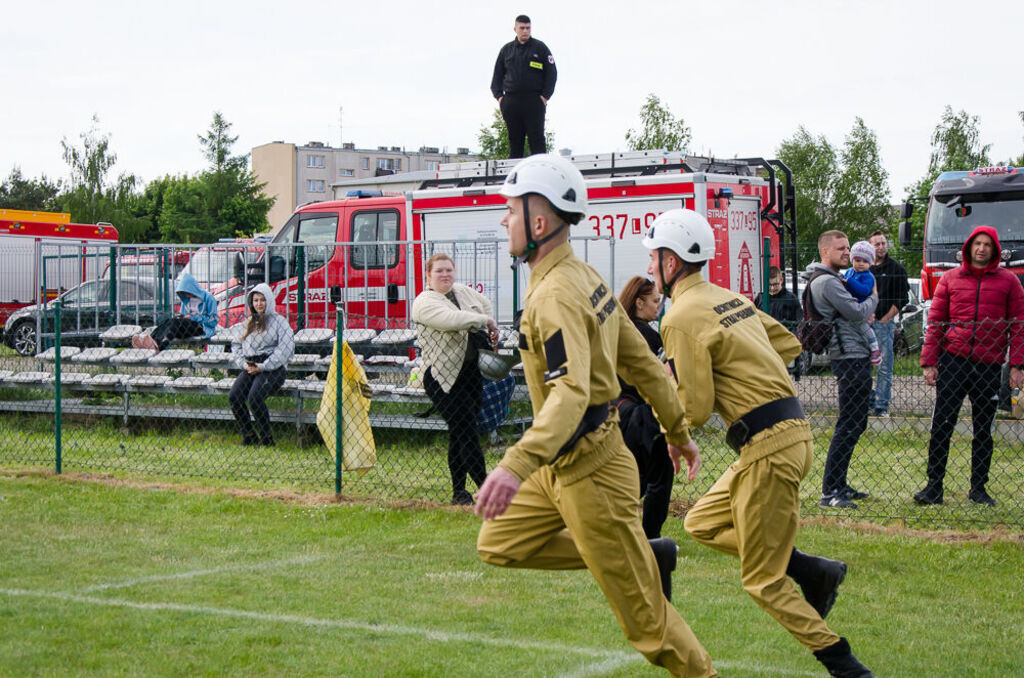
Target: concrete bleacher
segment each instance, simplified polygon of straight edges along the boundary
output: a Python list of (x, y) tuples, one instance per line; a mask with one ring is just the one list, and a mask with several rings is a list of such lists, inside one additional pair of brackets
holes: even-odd
[[(237, 371), (230, 351), (194, 350), (205, 346), (200, 341), (187, 348), (170, 348), (164, 351), (114, 347), (130, 345), (130, 338), (139, 332), (138, 326), (119, 326), (121, 330), (108, 334), (103, 346), (83, 349), (73, 346), (61, 347), (61, 384), (67, 406), (62, 407), (64, 412), (121, 416), (125, 423), (132, 417), (152, 417), (212, 420), (232, 420), (230, 408), (202, 409), (188, 406), (156, 407), (132, 402), (134, 394), (178, 394), (227, 396), (235, 377), (216, 378), (211, 371)], [(407, 351), (417, 339), (414, 330), (389, 330), (355, 329), (343, 331), (344, 340), (364, 346), (371, 355), (355, 354), (371, 381), (372, 401), (427, 405), (431, 403), (423, 389), (408, 386), (408, 376), (421, 360), (388, 352), (387, 348)], [(326, 328), (310, 328), (296, 332), (296, 353), (287, 365), (288, 377), (276, 395), (294, 398), (295, 408), (288, 411), (272, 410), (272, 420), (294, 423), (297, 429), (305, 425), (315, 425), (316, 412), (304, 409), (304, 400), (321, 399), (336, 332)], [(0, 387), (55, 390), (56, 386), (53, 370), (57, 349), (51, 348), (36, 355), (38, 370), (26, 371), (0, 370)], [(445, 430), (446, 424), (438, 417), (371, 413), (371, 425), (390, 428)], [(53, 411), (53, 404), (42, 401), (0, 401), (0, 411)], [(79, 397), (92, 391), (122, 394), (121, 405), (87, 405)], [(243, 322), (220, 330), (207, 343), (222, 347), (241, 336)], [(517, 387), (516, 399), (527, 399), (526, 387)], [(505, 423), (526, 426), (530, 418), (520, 418)], [(93, 373), (80, 371), (83, 367), (93, 369)]]

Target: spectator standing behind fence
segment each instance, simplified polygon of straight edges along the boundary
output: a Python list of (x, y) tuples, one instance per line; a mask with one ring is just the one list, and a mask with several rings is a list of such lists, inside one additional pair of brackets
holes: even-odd
[(1017, 276), (999, 267), (1001, 249), (996, 230), (988, 226), (978, 226), (962, 247), (962, 266), (942, 274), (932, 298), (927, 331), (921, 359), (926, 384), (937, 387), (929, 444), (926, 487), (913, 495), (918, 504), (942, 504), (944, 496), (943, 484), (951, 436), (965, 395), (970, 399), (973, 418), (973, 435), (969, 499), (977, 504), (996, 505), (986, 488), (993, 451), (992, 432), (1001, 377), (1001, 367), (1009, 352), (1011, 389), (1024, 384), (1024, 291)]
[(888, 243), (886, 235), (881, 231), (875, 231), (868, 239), (875, 251), (874, 265), (870, 269), (877, 282), (879, 300), (872, 328), (877, 338), (881, 352), (881, 361), (878, 366), (875, 387), (872, 392), (870, 406), (875, 416), (888, 417), (891, 397), (894, 355), (895, 317), (909, 301), (909, 290), (908, 277), (904, 268), (888, 255)]
[(531, 266), (519, 332), (519, 344), (534, 414), (532, 425), (506, 453), (478, 493), (476, 513), (485, 519), (476, 542), (481, 559), (495, 566), (544, 569), (588, 569), (603, 592), (629, 642), (651, 663), (665, 668), (674, 676), (699, 677), (716, 676), (710, 657), (669, 600), (678, 547), (670, 538), (646, 540), (638, 511), (639, 485), (636, 463), (623, 442), (613, 401), (620, 394), (616, 373), (628, 374), (657, 412), (675, 461), (685, 455), (691, 481), (700, 467), (699, 449), (689, 436), (684, 411), (669, 378), (619, 304), (609, 286), (594, 269), (576, 257), (568, 240), (570, 225), (579, 223), (587, 209), (587, 188), (580, 171), (562, 157), (541, 154), (519, 162), (508, 176), (500, 192), (509, 202), (502, 224), (508, 231), (510, 253)]
[[(743, 586), (750, 596), (820, 660), (833, 676), (868, 677), (872, 673), (855, 658), (847, 641), (833, 632), (823, 620), (831, 608), (847, 569), (844, 563), (802, 553), (794, 547), (799, 520), (799, 483), (809, 473), (813, 460), (812, 434), (785, 366), (802, 351), (801, 342), (780, 323), (754, 307), (745, 297), (705, 281), (701, 271), (715, 253), (715, 235), (706, 219), (692, 210), (672, 209), (656, 217), (642, 244), (650, 250), (649, 273), (673, 301), (661, 324), (666, 354), (678, 378), (677, 392), (692, 426), (703, 426), (716, 410), (729, 426), (725, 439), (738, 458), (686, 515), (686, 531), (702, 544), (739, 558)], [(801, 586), (806, 600), (800, 596), (787, 576), (792, 576)]]
[(435, 254), (426, 261), (426, 289), (413, 301), (412, 318), (416, 324), (422, 353), (423, 384), (428, 395), (447, 425), (449, 433), (448, 462), (452, 485), (452, 504), (473, 504), (472, 495), (465, 489), (467, 473), (479, 489), (487, 475), (483, 452), (480, 446), (477, 423), (482, 401), (482, 376), (477, 363), (479, 340), (470, 335), (472, 331), (487, 330), (489, 342), (493, 343), (498, 335), (490, 300), (465, 285), (456, 283), (454, 261), (446, 254)]
[[(674, 470), (660, 426), (651, 407), (640, 395), (637, 389), (619, 377), (621, 392), (617, 403), (623, 439), (636, 461), (640, 480), (640, 495), (643, 499), (643, 514), (642, 523), (645, 535), (651, 540), (660, 537), (662, 527), (667, 517), (673, 484)], [(619, 297), (619, 301), (653, 353), (658, 356), (662, 351), (661, 336), (649, 323), (657, 318), (660, 296), (651, 280), (635, 275), (624, 287)]]
[[(784, 288), (783, 283), (783, 273), (779, 267), (771, 266), (769, 270), (769, 303), (768, 314), (788, 329), (795, 333), (802, 314), (799, 301), (793, 292)], [(754, 296), (754, 306), (763, 311), (762, 300), (762, 292)]]
[(524, 142), (528, 137), (531, 155), (546, 153), (545, 124), (546, 106), (554, 92), (557, 74), (554, 58), (545, 43), (531, 37), (531, 22), (528, 16), (519, 14), (514, 23), (516, 39), (502, 47), (496, 60), (491, 85), (491, 91), (498, 104), (506, 124), (511, 158), (523, 158)]
[(148, 334), (143, 333), (132, 337), (132, 347), (151, 349), (157, 351), (164, 350), (173, 340), (200, 337), (210, 338), (216, 329), (217, 321), (217, 302), (213, 295), (198, 285), (191, 274), (185, 273), (177, 284), (176, 292), (180, 300), (179, 314), (160, 323)]
[(229, 402), (240, 431), (243, 445), (274, 446), (266, 399), (280, 388), (285, 380), (287, 364), (294, 354), (293, 330), (287, 320), (276, 312), (273, 293), (267, 284), (258, 284), (246, 294), (246, 305), (249, 315), (243, 335), (231, 344), (234, 364), (241, 370), (229, 393)]
[[(850, 248), (851, 267), (845, 272), (844, 276), (847, 287), (858, 303), (863, 302), (877, 291), (876, 281), (870, 269), (875, 257), (873, 245), (866, 241), (859, 241)], [(881, 361), (881, 352), (877, 338), (869, 322), (855, 325), (857, 330), (870, 347), (869, 357), (872, 365), (878, 365)]]
[(872, 385), (870, 346), (861, 330), (877, 305), (876, 291), (859, 303), (849, 291), (839, 271), (850, 264), (850, 244), (845, 234), (837, 229), (820, 234), (818, 245), (821, 261), (810, 264), (806, 271), (811, 302), (826, 323), (831, 323), (833, 330), (829, 346), (830, 363), (837, 381), (839, 410), (833, 436), (828, 449), (823, 477), (821, 507), (856, 508), (854, 500), (868, 497), (867, 493), (856, 490), (848, 484), (847, 473), (857, 441), (867, 425), (870, 389)]

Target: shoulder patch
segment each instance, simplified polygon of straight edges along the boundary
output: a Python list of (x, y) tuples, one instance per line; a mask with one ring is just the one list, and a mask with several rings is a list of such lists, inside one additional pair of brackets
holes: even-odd
[(675, 363), (673, 358), (668, 358), (667, 362), (673, 376), (678, 383), (678, 375), (676, 371)]
[(551, 64), (554, 64), (554, 60), (553, 55), (549, 54), (547, 57), (547, 61)]
[(528, 340), (525, 334), (519, 332), (518, 339), (518, 345), (520, 349), (529, 352), (529, 345)]
[(562, 330), (560, 328), (550, 337), (544, 341), (544, 350), (547, 369), (544, 375), (545, 382), (556, 379), (567, 374), (567, 357)]

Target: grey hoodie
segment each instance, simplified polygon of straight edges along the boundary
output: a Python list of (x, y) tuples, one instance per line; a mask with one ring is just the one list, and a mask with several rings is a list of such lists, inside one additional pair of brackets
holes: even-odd
[(826, 275), (821, 276), (812, 283), (810, 290), (815, 309), (822, 315), (825, 321), (835, 321), (835, 327), (829, 347), (829, 360), (856, 358), (870, 358), (870, 345), (866, 338), (866, 333), (861, 332), (861, 326), (867, 324), (867, 319), (873, 314), (878, 302), (877, 292), (873, 292), (870, 296), (860, 303), (852, 296), (840, 275), (827, 266), (819, 262), (813, 262), (807, 268), (803, 276), (807, 279), (819, 270), (825, 271)]
[[(256, 363), (260, 370), (264, 372), (284, 367), (294, 354), (294, 341), (293, 332), (287, 320), (276, 312), (275, 298), (269, 286), (265, 284), (259, 284), (247, 293), (245, 302), (250, 318), (254, 313), (252, 303), (252, 295), (260, 292), (267, 300), (265, 331), (251, 333), (243, 339), (231, 342), (234, 363), (240, 369), (244, 369), (247, 359), (254, 356), (265, 355), (269, 356), (263, 361)], [(247, 326), (248, 320), (243, 321)]]

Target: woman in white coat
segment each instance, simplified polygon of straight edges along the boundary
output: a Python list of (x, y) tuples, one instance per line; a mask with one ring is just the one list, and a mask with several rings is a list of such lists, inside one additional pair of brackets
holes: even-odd
[(426, 262), (426, 289), (415, 299), (412, 309), (412, 317), (417, 329), (422, 353), (424, 388), (449, 428), (448, 462), (452, 483), (452, 504), (473, 504), (472, 496), (466, 489), (467, 473), (479, 489), (486, 478), (486, 467), (476, 427), (482, 399), (482, 377), (477, 364), (477, 348), (469, 338), (472, 330), (486, 330), (490, 343), (496, 341), (498, 334), (491, 303), (487, 298), (466, 286), (455, 282), (454, 261), (447, 254), (436, 254)]

